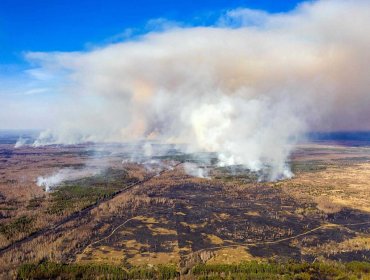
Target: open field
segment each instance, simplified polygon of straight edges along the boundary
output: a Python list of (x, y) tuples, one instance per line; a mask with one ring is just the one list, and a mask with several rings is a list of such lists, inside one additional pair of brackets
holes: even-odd
[[(158, 157), (152, 164), (122, 160), (129, 157), (131, 148), (123, 146), (111, 146), (96, 153), (96, 147), (85, 145), (71, 146), (23, 147), (15, 149), (9, 144), (0, 144), (0, 202), (0, 265), (3, 277), (15, 277), (20, 264), (45, 261), (75, 265), (111, 265), (131, 270), (140, 267), (167, 265), (175, 268), (175, 272), (201, 279), (200, 265), (230, 265), (241, 262), (257, 261), (294, 262), (370, 261), (370, 148), (346, 146), (324, 143), (312, 143), (299, 146), (292, 158), (292, 167), (295, 177), (277, 182), (263, 182), (258, 180), (258, 174), (247, 172), (238, 166), (232, 169), (216, 167), (212, 161), (196, 160), (194, 156), (176, 155)], [(49, 176), (61, 169), (86, 170), (87, 163), (100, 172), (65, 181), (48, 193), (35, 184), (39, 176)], [(187, 161), (196, 162), (208, 171), (208, 178), (199, 178), (189, 175), (184, 167)]]

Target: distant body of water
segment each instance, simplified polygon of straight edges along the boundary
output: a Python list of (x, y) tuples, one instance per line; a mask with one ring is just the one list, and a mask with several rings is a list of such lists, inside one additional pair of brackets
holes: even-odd
[(35, 130), (10, 130), (0, 129), (0, 144), (15, 144), (20, 138), (24, 139), (27, 144), (30, 144), (34, 142), (38, 136), (40, 132), (41, 131)]
[(370, 131), (363, 131), (359, 132), (320, 132), (308, 133), (307, 137), (309, 141), (318, 142), (329, 142), (347, 146), (370, 146)]
[[(363, 131), (361, 132), (313, 132), (306, 135), (306, 139), (313, 142), (332, 143), (349, 146), (370, 146), (370, 131)], [(33, 143), (36, 139), (40, 132), (39, 130), (0, 130), (0, 144), (14, 144), (21, 138), (23, 138), (27, 144)]]

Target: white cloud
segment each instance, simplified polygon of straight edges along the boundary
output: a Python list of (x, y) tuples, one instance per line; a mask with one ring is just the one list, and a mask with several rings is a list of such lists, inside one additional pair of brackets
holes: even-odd
[(64, 101), (59, 104), (58, 125), (43, 134), (39, 141), (70, 143), (85, 141), (126, 141), (149, 137), (174, 142), (187, 142), (194, 149), (220, 152), (225, 163), (244, 164), (255, 170), (263, 168), (267, 165), (272, 166), (271, 178), (277, 178), (285, 173), (285, 162), (297, 137), (310, 130), (370, 130), (370, 80), (368, 76), (370, 72), (370, 36), (370, 1), (323, 0), (301, 5), (291, 13), (273, 14), (245, 9), (230, 11), (213, 27), (172, 28), (158, 33), (151, 32), (134, 41), (112, 44), (89, 51), (70, 53), (28, 53), (27, 58), (40, 65), (36, 73), (60, 77), (57, 90), (64, 93)]

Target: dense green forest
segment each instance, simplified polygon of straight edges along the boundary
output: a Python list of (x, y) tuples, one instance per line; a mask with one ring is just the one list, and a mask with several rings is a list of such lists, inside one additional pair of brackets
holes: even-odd
[[(195, 266), (184, 274), (184, 279), (248, 279), (252, 280), (257, 279), (315, 279), (319, 280), (332, 279), (370, 279), (370, 262), (358, 262), (340, 263), (336, 262), (324, 263), (297, 263), (293, 262), (283, 263), (272, 262), (260, 263), (253, 261), (236, 264), (215, 264), (211, 265), (199, 264)], [(178, 279), (180, 276), (180, 270), (174, 265), (167, 265), (140, 267), (135, 267), (127, 269), (122, 266), (101, 264), (61, 264), (50, 262), (42, 262), (38, 264), (23, 264), (18, 270), (18, 279)]]

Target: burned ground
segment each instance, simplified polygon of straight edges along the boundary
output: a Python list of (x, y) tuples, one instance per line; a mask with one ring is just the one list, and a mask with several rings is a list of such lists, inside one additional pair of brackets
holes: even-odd
[[(322, 147), (303, 147), (293, 157), (293, 169), (297, 175), (292, 179), (276, 182), (258, 182), (258, 174), (246, 173), (239, 169), (211, 168), (210, 178), (196, 178), (186, 174), (180, 162), (163, 158), (162, 164), (150, 169), (144, 165), (127, 163), (122, 165), (122, 154), (104, 154), (104, 160), (110, 166), (103, 175), (68, 182), (51, 193), (46, 193), (35, 185), (35, 178), (40, 175), (49, 174), (58, 168), (82, 168), (91, 154), (88, 148), (80, 146), (14, 149), (8, 145), (3, 145), (1, 158), (2, 162), (0, 197), (2, 204), (0, 209), (2, 246), (7, 246), (31, 234), (56, 223), (90, 205), (96, 205), (61, 224), (0, 254), (3, 272), (10, 271), (23, 262), (36, 262), (45, 258), (56, 262), (99, 263), (122, 264), (127, 267), (150, 264), (173, 264), (188, 267), (200, 262), (204, 263), (233, 262), (240, 260), (254, 260), (271, 259), (307, 261), (320, 260), (369, 260), (370, 241), (369, 224), (370, 220), (369, 203), (369, 150), (364, 148)], [(140, 184), (107, 200), (103, 200), (111, 193), (122, 189), (135, 182)], [(167, 171), (156, 176), (161, 169)]]

